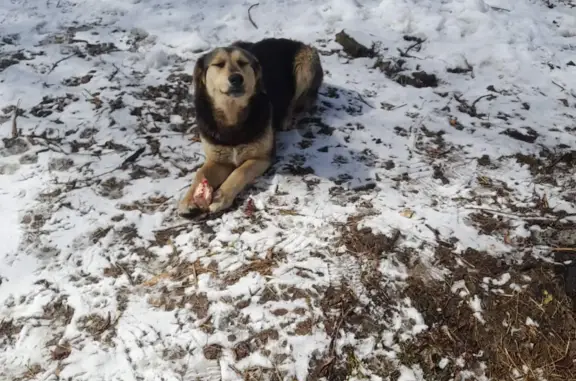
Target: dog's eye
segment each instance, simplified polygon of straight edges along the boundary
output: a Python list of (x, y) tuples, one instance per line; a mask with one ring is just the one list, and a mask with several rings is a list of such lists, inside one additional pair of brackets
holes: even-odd
[(244, 61), (238, 61), (238, 65), (241, 67), (246, 67), (244, 66), (248, 65), (248, 62)]
[(221, 62), (217, 63), (214, 63), (213, 66), (215, 66), (219, 68), (223, 68), (225, 66), (225, 62)]

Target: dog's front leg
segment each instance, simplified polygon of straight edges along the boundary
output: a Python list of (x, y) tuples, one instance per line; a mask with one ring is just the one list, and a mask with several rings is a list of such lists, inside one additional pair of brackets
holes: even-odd
[(210, 212), (215, 213), (229, 208), (238, 194), (249, 184), (264, 173), (271, 166), (271, 161), (268, 159), (251, 159), (246, 161), (240, 166), (234, 170), (224, 182), (216, 193), (213, 201), (209, 208)]
[(197, 188), (201, 184), (203, 180), (207, 180), (209, 186), (214, 189), (221, 185), (234, 170), (233, 166), (223, 164), (208, 160), (198, 170), (195, 175), (194, 181), (184, 196), (180, 201), (178, 207), (178, 211), (179, 215), (184, 216), (188, 215), (200, 208), (207, 209), (210, 201), (203, 205), (194, 199)]

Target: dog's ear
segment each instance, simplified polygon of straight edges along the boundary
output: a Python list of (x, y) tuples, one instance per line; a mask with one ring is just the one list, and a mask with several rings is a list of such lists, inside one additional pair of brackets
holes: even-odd
[(207, 55), (208, 54), (205, 54), (198, 58), (194, 67), (193, 75), (193, 79), (196, 89), (200, 86), (204, 86), (205, 84), (205, 63)]

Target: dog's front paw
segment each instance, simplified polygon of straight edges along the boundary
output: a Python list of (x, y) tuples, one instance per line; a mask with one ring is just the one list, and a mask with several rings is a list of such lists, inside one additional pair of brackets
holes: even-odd
[(228, 209), (232, 204), (234, 200), (226, 195), (226, 194), (220, 191), (217, 191), (209, 208), (210, 213), (215, 213)]
[(201, 209), (194, 203), (193, 199), (190, 199), (186, 197), (183, 198), (183, 199), (179, 201), (178, 205), (178, 209), (177, 209), (179, 216), (186, 218), (192, 218), (201, 213)]
[(208, 210), (209, 206), (212, 201), (213, 189), (208, 183), (205, 178), (195, 189), (191, 188), (178, 204), (178, 213), (181, 217), (192, 218), (204, 211)]

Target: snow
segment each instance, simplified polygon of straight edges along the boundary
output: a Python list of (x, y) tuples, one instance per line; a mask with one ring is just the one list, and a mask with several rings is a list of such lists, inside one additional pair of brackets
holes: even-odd
[[(238, 373), (261, 367), (302, 381), (308, 377), (310, 361), (321, 358), (332, 343), (318, 302), (326, 288), (347, 284), (364, 306), (370, 303), (370, 292), (360, 280), (367, 263), (337, 244), (339, 228), (352, 215), (365, 214), (361, 226), (388, 235), (397, 230), (403, 234), (398, 244), (415, 254), (411, 261), (434, 266), (435, 228), (442, 240), (455, 239), (457, 251), (468, 248), (515, 256), (514, 248), (497, 235), (482, 234), (467, 216), (481, 207), (495, 209), (504, 200), (477, 180), (483, 176), (515, 187), (512, 196), (520, 205), (533, 209), (533, 194), (546, 195), (551, 208), (574, 214), (576, 206), (564, 199), (561, 185), (534, 183), (528, 167), (514, 161), (513, 154), (575, 146), (576, 66), (566, 66), (575, 56), (576, 8), (558, 7), (550, 9), (537, 0), (363, 0), (260, 1), (250, 12), (257, 29), (249, 21), (246, 2), (173, 0), (59, 1), (17, 0), (4, 3), (0, 10), (1, 60), (21, 51), (27, 58), (0, 71), (0, 110), (18, 103), (25, 114), (16, 119), (22, 135), (36, 137), (22, 149), (0, 145), (0, 321), (13, 321), (22, 327), (13, 342), (0, 340), (0, 377), (17, 380), (32, 363), (41, 369), (29, 379), (134, 380), (242, 379)], [(326, 54), (339, 47), (333, 36), (342, 29), (386, 58), (395, 57), (413, 43), (403, 40), (406, 35), (425, 39), (421, 49), (408, 52), (407, 68), (436, 74), (440, 82), (437, 88), (403, 87), (374, 68), (377, 58), (350, 59), (342, 54), (321, 55), (326, 74), (320, 103), (333, 105), (322, 114), (322, 122), (335, 130), (328, 136), (308, 127), (316, 136), (304, 153), (298, 144), (307, 137), (301, 129), (279, 134), (279, 161), (271, 175), (263, 177), (245, 195), (253, 200), (260, 223), (252, 224), (244, 214), (245, 204), (208, 223), (188, 223), (176, 216), (175, 205), (202, 159), (200, 146), (177, 128), (190, 123), (168, 103), (175, 101), (165, 94), (146, 99), (140, 94), (149, 86), (166, 85), (170, 74), (191, 73), (195, 60), (206, 50), (241, 39), (251, 41), (270, 36), (296, 38), (311, 44)], [(422, 315), (407, 297), (392, 301), (394, 311), (379, 340), (338, 336), (336, 348), (348, 342), (358, 347), (358, 357), (399, 349), (399, 343), (413, 339), (429, 327)], [(387, 290), (399, 290), (410, 277), (409, 269), (393, 255), (381, 255), (376, 266)], [(463, 280), (456, 280), (451, 291), (467, 300), (476, 317), (483, 322), (479, 297), (471, 294)], [(491, 126), (481, 126), (478, 119), (459, 111), (453, 93), (470, 104), (483, 95), (475, 106)], [(420, 368), (407, 366), (387, 352), (396, 362), (403, 381), (424, 379)], [(81, 328), (80, 320), (93, 314), (109, 321), (101, 331)], [(539, 133), (535, 143), (528, 143), (502, 134), (509, 130)], [(50, 354), (56, 344), (71, 345), (71, 355), (57, 362)], [(133, 167), (120, 168), (125, 159), (142, 147), (146, 149), (136, 162), (144, 176)], [(113, 43), (117, 51), (87, 54), (88, 44)], [(251, 341), (252, 353), (239, 360), (234, 349), (243, 340)], [(222, 346), (220, 359), (206, 358), (202, 349), (211, 343)], [(529, 232), (519, 220), (510, 230), (511, 239), (527, 237)], [(314, 174), (295, 175), (285, 168), (288, 164), (312, 167)], [(0, 129), (1, 138), (10, 138), (11, 122), (9, 110)], [(63, 301), (55, 309), (66, 316), (46, 318), (48, 304)], [(450, 182), (444, 184), (431, 167), (438, 164)], [(446, 69), (473, 67), (472, 74), (449, 73)], [(487, 154), (497, 166), (481, 166), (477, 160)], [(511, 279), (505, 273), (491, 284), (504, 287)], [(312, 326), (295, 335), (299, 322), (311, 320)], [(49, 116), (30, 112), (42, 101)], [(257, 261), (273, 264), (269, 271), (257, 272)], [(149, 287), (144, 282), (165, 273), (171, 274)], [(254, 336), (267, 329), (277, 332), (266, 339)], [(429, 270), (435, 278), (445, 273), (440, 266)], [(67, 80), (93, 76), (73, 87)], [(73, 160), (71, 167), (53, 164), (64, 159)], [(436, 143), (437, 131), (444, 131), (442, 146)], [(168, 239), (160, 238), (169, 229), (178, 233)], [(468, 201), (481, 194), (483, 206)], [(368, 184), (377, 184), (373, 190), (356, 190)], [(120, 97), (125, 107), (110, 106)], [(457, 359), (441, 359), (441, 368)], [(339, 98), (329, 97), (331, 89), (338, 92)], [(452, 127), (452, 117), (464, 128)]]

